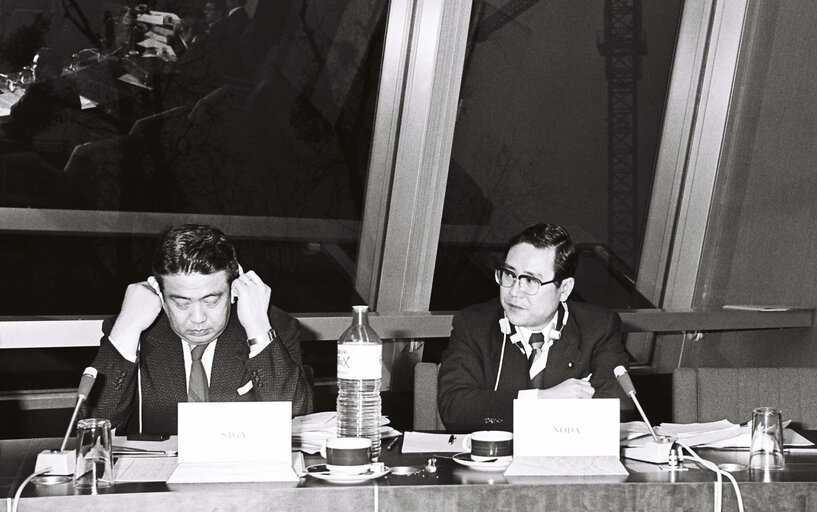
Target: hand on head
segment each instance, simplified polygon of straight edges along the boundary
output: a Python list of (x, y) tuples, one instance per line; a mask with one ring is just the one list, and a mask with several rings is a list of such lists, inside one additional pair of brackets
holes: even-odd
[(589, 382), (583, 380), (570, 378), (555, 386), (547, 389), (539, 390), (536, 398), (592, 398), (595, 392), (595, 390)]
[(238, 319), (244, 328), (249, 339), (265, 336), (271, 327), (267, 316), (270, 300), (271, 290), (254, 271), (241, 274), (232, 282), (232, 292), (237, 300), (236, 304)]
[(162, 302), (159, 293), (146, 281), (130, 284), (126, 290), (121, 309), (109, 337), (119, 343), (128, 346), (135, 354), (141, 333), (151, 325), (162, 311)]

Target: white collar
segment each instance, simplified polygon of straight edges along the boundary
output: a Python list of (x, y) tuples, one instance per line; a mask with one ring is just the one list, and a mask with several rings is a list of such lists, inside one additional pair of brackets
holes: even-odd
[(517, 326), (517, 331), (520, 335), (522, 339), (525, 344), (529, 344), (529, 338), (533, 332), (540, 332), (543, 334), (545, 341), (551, 341), (550, 333), (555, 329), (558, 314), (558, 313), (554, 313), (553, 317), (549, 323), (540, 331), (533, 331), (525, 327)]

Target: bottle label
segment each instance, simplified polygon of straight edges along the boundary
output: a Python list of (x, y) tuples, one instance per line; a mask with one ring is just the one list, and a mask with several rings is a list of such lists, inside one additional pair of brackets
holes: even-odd
[(382, 345), (369, 343), (347, 343), (338, 346), (337, 357), (337, 378), (342, 379), (360, 380), (369, 379), (382, 379), (382, 373), (381, 369), (382, 359)]

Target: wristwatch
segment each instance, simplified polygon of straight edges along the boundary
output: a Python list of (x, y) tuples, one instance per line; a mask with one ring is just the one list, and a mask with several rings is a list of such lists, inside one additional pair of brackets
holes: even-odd
[(260, 343), (269, 341), (270, 342), (274, 341), (274, 339), (278, 336), (276, 331), (271, 327), (265, 336), (253, 338), (247, 340), (247, 344), (250, 348)]

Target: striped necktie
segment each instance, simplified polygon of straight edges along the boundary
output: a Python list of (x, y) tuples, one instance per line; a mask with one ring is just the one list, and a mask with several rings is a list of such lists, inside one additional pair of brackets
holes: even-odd
[(542, 356), (542, 347), (544, 344), (544, 335), (540, 332), (535, 332), (530, 334), (529, 343), (532, 349), (528, 359), (528, 366), (529, 378), (533, 387), (537, 389), (541, 389), (543, 384), (544, 376), (544, 371), (540, 371), (535, 375), (531, 374), (534, 363), (536, 361)]
[(203, 344), (194, 346), (191, 351), (192, 359), (188, 389), (188, 402), (207, 402), (209, 399), (209, 385), (201, 359), (208, 344)]

